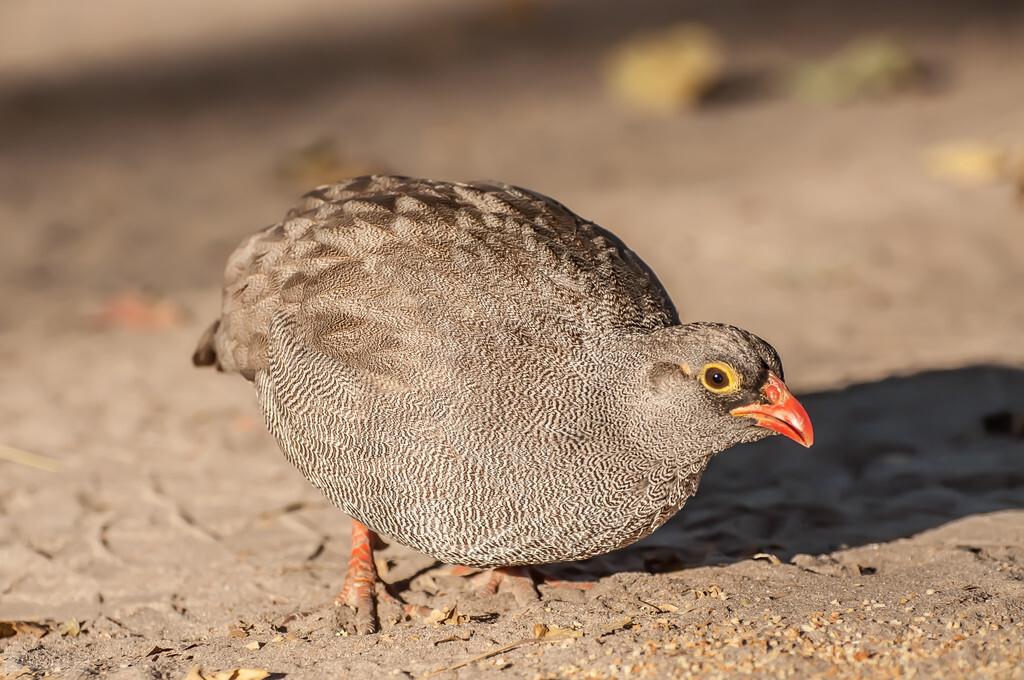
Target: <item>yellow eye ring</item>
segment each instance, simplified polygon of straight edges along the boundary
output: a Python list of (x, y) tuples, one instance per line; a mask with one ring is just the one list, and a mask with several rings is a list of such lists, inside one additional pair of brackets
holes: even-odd
[(699, 377), (701, 384), (710, 391), (717, 394), (726, 394), (740, 389), (741, 383), (738, 373), (728, 364), (721, 362), (712, 362), (705, 365), (701, 370)]

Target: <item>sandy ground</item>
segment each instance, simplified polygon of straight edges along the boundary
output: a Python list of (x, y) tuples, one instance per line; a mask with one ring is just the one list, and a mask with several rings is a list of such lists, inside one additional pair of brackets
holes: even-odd
[[(166, 40), (123, 39), (95, 52), (87, 20), (58, 61), (25, 37), (33, 23), (22, 2), (0, 7), (0, 26), (18, 27), (15, 55), (0, 71), (0, 445), (45, 454), (62, 465), (53, 473), (0, 461), (0, 675), (179, 679), (189, 669), (263, 668), (290, 678), (377, 677), (437, 677), (890, 677), (1024, 677), (1024, 441), (985, 417), (1024, 409), (1024, 214), (1007, 187), (960, 187), (927, 176), (921, 156), (932, 145), (960, 139), (1022, 142), (1024, 16), (1013, 4), (906, 3), (882, 13), (883, 4), (786, 3), (770, 11), (758, 4), (652, 3), (625, 14), (617, 3), (555, 4), (514, 13), (506, 6), (407, 8), (382, 22), (311, 1), (308, 21), (289, 21), (269, 40), (277, 15), (258, 1), (233, 39), (210, 45), (231, 17), (215, 14), (193, 32), (180, 17)], [(299, 192), (325, 175), (380, 170), (447, 178), (496, 177), (542, 190), (616, 231), (654, 266), (686, 317), (732, 321), (771, 339), (815, 422), (818, 444), (809, 452), (776, 440), (731, 451), (712, 462), (699, 494), (671, 523), (642, 544), (597, 560), (549, 569), (560, 578), (598, 582), (587, 592), (542, 585), (543, 601), (523, 609), (508, 595), (481, 599), (427, 558), (394, 545), (383, 552), (396, 592), (409, 602), (441, 609), (455, 605), (469, 620), (453, 626), (406, 619), (386, 605), (384, 632), (366, 639), (341, 636), (331, 600), (340, 583), (349, 523), (291, 470), (263, 429), (250, 385), (187, 364), (195, 337), (215, 311), (222, 260), (242, 235), (279, 217)], [(742, 97), (687, 116), (652, 119), (608, 101), (599, 69), (610, 41), (678, 17), (706, 20), (726, 39), (736, 71), (775, 69), (829, 50), (851, 36), (884, 29), (897, 33), (942, 76), (931, 90), (845, 107), (804, 104), (779, 96)], [(142, 288), (179, 310), (164, 328), (128, 329), (110, 300)], [(319, 164), (295, 151), (328, 136), (338, 154)]]

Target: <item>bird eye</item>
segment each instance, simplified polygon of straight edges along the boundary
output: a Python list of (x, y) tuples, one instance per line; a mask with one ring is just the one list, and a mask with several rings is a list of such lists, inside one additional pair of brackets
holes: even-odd
[(706, 389), (715, 393), (726, 393), (734, 391), (739, 388), (739, 377), (733, 368), (727, 364), (716, 362), (705, 365), (700, 376), (700, 381)]

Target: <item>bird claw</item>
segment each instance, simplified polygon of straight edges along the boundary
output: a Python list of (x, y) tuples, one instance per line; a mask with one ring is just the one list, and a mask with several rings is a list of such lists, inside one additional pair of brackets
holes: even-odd
[(479, 594), (489, 596), (496, 594), (499, 590), (510, 592), (515, 598), (517, 603), (523, 606), (536, 602), (540, 599), (533, 577), (528, 569), (524, 567), (503, 567), (482, 572), (471, 577), (470, 582)]
[(350, 625), (343, 626), (350, 632), (359, 635), (371, 634), (378, 632), (380, 628), (377, 613), (377, 604), (374, 591), (374, 582), (364, 578), (346, 578), (342, 588), (335, 600), (335, 606), (340, 607), (345, 607), (351, 610), (352, 618)]
[(587, 581), (571, 581), (552, 578), (539, 569), (527, 567), (509, 567), (483, 570), (471, 567), (456, 565), (451, 568), (449, 573), (454, 576), (466, 576), (471, 586), (478, 595), (491, 596), (501, 591), (511, 593), (520, 605), (527, 605), (540, 599), (537, 587), (538, 582), (553, 588), (587, 591), (593, 588), (596, 583)]
[(373, 546), (380, 543), (379, 538), (365, 525), (353, 520), (352, 529), (352, 547), (348, 567), (342, 588), (335, 600), (335, 604), (338, 608), (345, 607), (353, 613), (352, 620), (340, 624), (351, 633), (362, 635), (376, 633), (381, 629), (377, 610), (378, 602), (401, 607), (400, 603), (388, 592), (385, 584), (379, 579), (373, 556)]

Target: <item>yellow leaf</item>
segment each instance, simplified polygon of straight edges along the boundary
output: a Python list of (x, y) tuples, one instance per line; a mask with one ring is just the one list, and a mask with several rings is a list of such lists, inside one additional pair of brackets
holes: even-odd
[(884, 96), (906, 89), (920, 81), (921, 71), (919, 64), (900, 44), (883, 36), (869, 37), (856, 39), (826, 59), (800, 65), (790, 75), (786, 82), (789, 92), (800, 98), (827, 103), (842, 103), (870, 97)]
[(63, 636), (77, 637), (81, 631), (80, 623), (74, 618), (70, 618), (61, 624), (58, 629), (59, 634)]
[(229, 680), (261, 680), (271, 674), (269, 672), (259, 668), (241, 668), (239, 669), (234, 669), (234, 674)]
[(1010, 153), (1005, 149), (979, 143), (957, 143), (934, 146), (926, 151), (924, 160), (926, 168), (933, 176), (963, 184), (979, 185), (996, 183), (1008, 176), (1010, 165)]
[(309, 186), (333, 182), (349, 177), (353, 177), (381, 171), (383, 167), (378, 163), (370, 163), (345, 157), (340, 151), (336, 140), (332, 137), (322, 137), (286, 154), (277, 165), (277, 173), (279, 177), (289, 183), (305, 188)]
[(235, 674), (231, 680), (263, 680), (271, 674), (267, 670), (263, 669), (239, 668), (241, 669), (236, 669)]
[(696, 24), (678, 24), (658, 32), (637, 36), (623, 43), (613, 51), (607, 67), (607, 84), (611, 93), (630, 106), (651, 112), (669, 114), (696, 106), (722, 77), (725, 65), (725, 57), (719, 39), (709, 28)]

